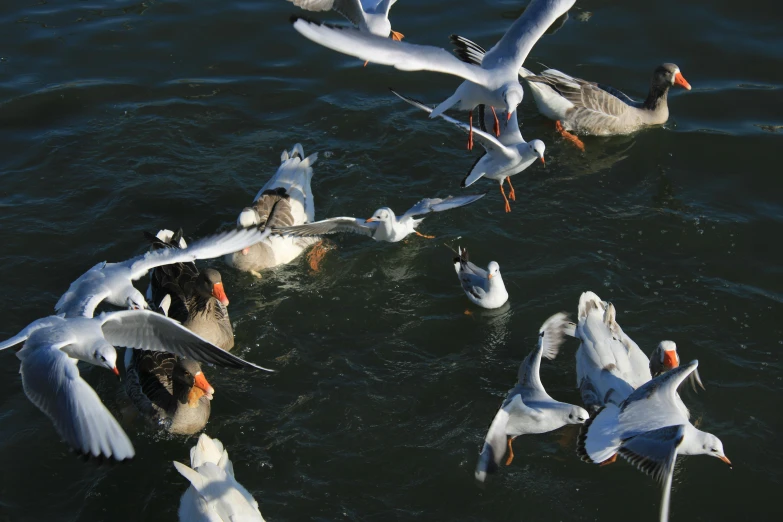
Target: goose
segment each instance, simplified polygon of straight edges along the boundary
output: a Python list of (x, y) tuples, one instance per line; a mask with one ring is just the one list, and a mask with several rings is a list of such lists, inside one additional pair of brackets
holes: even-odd
[(0, 351), (24, 342), (16, 356), (21, 361), (20, 370), (24, 391), (30, 401), (52, 420), (59, 435), (72, 448), (82, 454), (119, 460), (131, 459), (135, 452), (128, 437), (94, 391), (80, 375), (76, 362), (81, 361), (110, 370), (118, 376), (116, 346), (170, 353), (201, 362), (236, 368), (253, 368), (259, 370), (271, 371), (232, 355), (191, 332), (174, 320), (152, 311), (140, 309), (103, 313), (96, 317), (67, 317), (63, 314), (37, 319), (12, 338), (0, 343)]
[(514, 457), (512, 442), (519, 435), (548, 433), (568, 424), (583, 424), (589, 417), (588, 412), (581, 407), (554, 400), (545, 390), (540, 378), (540, 367), (542, 356), (552, 360), (556, 357), (562, 334), (562, 325), (567, 319), (566, 314), (560, 313), (548, 318), (540, 329), (537, 346), (525, 359), (519, 367), (517, 384), (511, 390), (492, 421), (484, 442), (475, 473), (476, 481), (485, 482), (487, 474), (496, 471), (508, 447), (509, 456), (505, 465), (510, 465)]
[(398, 0), (287, 0), (302, 9), (310, 11), (323, 11), (334, 10), (343, 16), (361, 31), (386, 38), (391, 36), (392, 40), (399, 41), (403, 39), (404, 35), (391, 29), (391, 24), (388, 18), (390, 9)]
[[(333, 50), (368, 61), (407, 71), (425, 70), (458, 76), (465, 80), (451, 96), (437, 106), (429, 116), (433, 119), (452, 107), (469, 111), (469, 125), (472, 130), (472, 110), (481, 104), (504, 109), (508, 118), (523, 99), (524, 92), (517, 77), (518, 71), (534, 45), (554, 21), (570, 9), (576, 0), (533, 0), (523, 13), (489, 52), (486, 59), (479, 65), (465, 63), (442, 48), (390, 40), (352, 28), (331, 26), (296, 17), (291, 18), (294, 29), (308, 39)], [(473, 148), (473, 135), (470, 131), (468, 138), (468, 150)], [(495, 128), (499, 133), (499, 124), (495, 115), (496, 123)]]
[[(485, 150), (484, 154), (477, 159), (468, 173), (463, 179), (460, 186), (464, 188), (471, 185), (481, 178), (493, 179), (499, 182), (500, 190), (505, 203), (505, 212), (511, 212), (509, 200), (515, 201), (515, 193), (509, 177), (525, 170), (537, 160), (544, 164), (545, 145), (541, 140), (535, 139), (528, 143), (523, 138), (519, 129), (516, 110), (509, 116), (506, 127), (499, 133), (498, 139), (487, 132), (484, 125), (484, 106), (479, 104), (479, 118), (480, 130), (472, 129), (473, 133)], [(431, 114), (433, 109), (411, 98), (406, 97), (392, 90), (391, 92), (410, 104)], [(471, 131), (469, 126), (442, 113), (440, 117), (467, 132)], [(510, 190), (508, 199), (503, 186), (504, 180), (508, 182)]]
[[(302, 145), (297, 143), (293, 147), (291, 151), (282, 151), (281, 164), (274, 176), (264, 185), (253, 200), (253, 206), (244, 208), (238, 218), (237, 223), (239, 227), (252, 229), (262, 225), (269, 228), (279, 228), (307, 223), (314, 221), (314, 200), (311, 188), (311, 180), (313, 173), (312, 165), (317, 159), (318, 153), (305, 157)], [(248, 272), (257, 277), (261, 277), (259, 271), (292, 262), (307, 248), (321, 240), (313, 237), (298, 238), (273, 235), (267, 237), (262, 241), (225, 256), (225, 260), (228, 265), (242, 271)], [(317, 265), (313, 260), (318, 258), (318, 252), (315, 248), (310, 254), (311, 266), (317, 270)], [(270, 210), (275, 208), (275, 215), (270, 219)]]
[(365, 235), (370, 237), (376, 241), (393, 242), (399, 242), (411, 234), (430, 239), (435, 237), (422, 234), (416, 229), (425, 218), (416, 219), (416, 216), (452, 209), (470, 204), (482, 198), (484, 194), (451, 197), (443, 199), (437, 198), (428, 198), (420, 201), (401, 216), (396, 216), (392, 209), (385, 207), (379, 209), (367, 220), (351, 217), (337, 217), (302, 225), (272, 229), (277, 234), (299, 237), (317, 236), (341, 232), (347, 232)]
[(700, 383), (697, 370), (699, 361), (695, 360), (662, 374), (639, 387), (619, 404), (608, 404), (597, 415), (586, 422), (578, 439), (578, 453), (583, 460), (592, 463), (603, 463), (619, 455), (664, 485), (660, 513), (661, 522), (668, 522), (671, 484), (675, 461), (678, 455), (707, 455), (715, 457), (731, 466), (730, 460), (726, 457), (722, 442), (713, 434), (699, 430), (691, 424), (688, 410), (676, 390), (689, 375)]
[(267, 237), (272, 231), (251, 227), (216, 234), (202, 239), (183, 249), (160, 249), (138, 256), (126, 261), (115, 263), (101, 262), (94, 266), (72, 283), (55, 305), (55, 311), (68, 317), (92, 317), (98, 305), (104, 300), (113, 305), (125, 308), (149, 309), (149, 306), (143, 294), (133, 286), (133, 281), (140, 279), (151, 269), (163, 265), (188, 262), (198, 259), (206, 259), (223, 256), (228, 253), (243, 249)]
[(501, 276), (498, 263), (494, 261), (489, 262), (487, 270), (482, 269), (469, 261), (467, 249), (458, 247), (458, 254), (453, 263), (463, 290), (470, 301), (483, 308), (492, 309), (501, 307), (509, 298)]
[(177, 471), (191, 483), (181, 498), (178, 513), (180, 522), (264, 522), (257, 502), (247, 490), (236, 480), (232, 463), (221, 441), (202, 433), (197, 443), (190, 451), (190, 466), (174, 461), (174, 465)]
[(665, 340), (660, 342), (650, 357), (650, 362), (649, 366), (652, 377), (657, 377), (663, 373), (679, 366), (680, 362), (676, 344), (672, 341)]
[[(220, 272), (211, 268), (199, 272), (194, 263), (179, 263), (154, 268), (150, 272), (150, 282), (147, 293), (147, 298), (156, 308), (166, 295), (170, 295), (171, 301), (168, 316), (182, 323), (188, 329), (224, 350), (231, 350), (234, 345), (233, 331), (227, 309), (229, 303)], [(167, 248), (179, 249), (188, 247), (179, 229), (176, 234), (169, 230), (160, 230), (156, 236), (146, 234), (154, 249)]]

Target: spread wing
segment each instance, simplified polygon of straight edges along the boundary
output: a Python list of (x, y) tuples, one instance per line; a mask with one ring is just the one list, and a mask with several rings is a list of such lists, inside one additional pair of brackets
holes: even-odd
[(379, 223), (375, 222), (366, 223), (361, 219), (350, 217), (336, 217), (301, 225), (278, 228), (274, 229), (275, 234), (287, 235), (297, 237), (307, 237), (324, 235), (345, 232), (359, 234), (372, 237)]
[(323, 11), (334, 10), (346, 18), (357, 27), (364, 18), (362, 6), (359, 0), (288, 0), (295, 5), (305, 10), (312, 11)]
[(398, 69), (408, 71), (426, 70), (454, 75), (479, 84), (487, 84), (488, 73), (479, 67), (463, 62), (444, 49), (432, 46), (419, 45), (402, 42), (360, 31), (354, 28), (333, 26), (322, 24), (296, 17), (292, 17), (293, 28), (307, 38), (330, 49), (374, 63), (392, 66)]
[(57, 346), (40, 344), (34, 347), (27, 346), (20, 369), (25, 393), (31, 401), (52, 420), (57, 431), (67, 444), (79, 452), (96, 457), (102, 456), (120, 461), (132, 458), (135, 452), (131, 442), (116, 420), (103, 404), (97, 394), (81, 377), (75, 363)]
[(533, 46), (553, 23), (573, 6), (576, 0), (533, 0), (527, 7), (522, 15), (511, 26), (498, 43), (487, 52), (483, 59), (482, 67), (486, 69), (511, 69), (512, 74), (516, 74), (518, 69), (522, 66)]
[(430, 198), (421, 200), (404, 214), (401, 218), (423, 215), (432, 212), (438, 212), (451, 209), (456, 208), (470, 204), (484, 197), (487, 194), (479, 194), (453, 197), (455, 196), (450, 196), (444, 199), (436, 198)]
[(129, 310), (101, 314), (103, 333), (107, 341), (112, 345), (145, 350), (168, 352), (204, 363), (236, 368), (251, 368), (267, 371), (272, 371), (244, 360), (212, 344), (189, 330), (176, 321), (155, 312), (144, 310)]
[(645, 473), (652, 476), (657, 482), (664, 482), (666, 478), (673, 470), (677, 449), (684, 439), (685, 425), (672, 425), (649, 431), (623, 441), (618, 453), (632, 464)]

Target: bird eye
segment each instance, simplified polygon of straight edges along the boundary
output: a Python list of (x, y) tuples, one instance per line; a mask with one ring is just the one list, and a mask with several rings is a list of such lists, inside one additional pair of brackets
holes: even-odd
[(717, 453), (717, 449), (713, 448), (712, 447), (711, 452), (716, 453)]

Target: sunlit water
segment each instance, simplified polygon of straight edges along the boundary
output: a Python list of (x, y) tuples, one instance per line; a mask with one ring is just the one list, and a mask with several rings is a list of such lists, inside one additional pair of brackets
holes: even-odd
[[(428, 217), (421, 230), (438, 238), (379, 245), (360, 237), (337, 237), (318, 274), (301, 261), (266, 273), (260, 281), (213, 262), (223, 273), (240, 356), (281, 371), (271, 376), (208, 368), (216, 393), (207, 433), (225, 442), (239, 479), (256, 497), (267, 520), (657, 520), (659, 486), (624, 462), (601, 468), (580, 462), (574, 452), (578, 428), (516, 439), (516, 460), (479, 489), (472, 472), (485, 431), (545, 318), (562, 309), (574, 315), (580, 293), (589, 288), (616, 305), (621, 325), (647, 353), (662, 339), (676, 340), (683, 360), (698, 359), (707, 391), (682, 395), (700, 427), (721, 437), (734, 469), (706, 456), (683, 459), (675, 475), (672, 520), (778, 520), (781, 515), (781, 403), (783, 183), (777, 161), (783, 129), (783, 45), (780, 7), (714, 1), (637, 3), (580, 0), (563, 27), (537, 44), (528, 63), (536, 71), (543, 64), (644, 97), (653, 67), (664, 61), (677, 62), (694, 90), (671, 90), (669, 123), (626, 138), (587, 138), (584, 155), (560, 138), (527, 97), (521, 108), (522, 133), (547, 143), (547, 166), (536, 165), (514, 180), (518, 200), (505, 215), (496, 182), (483, 180), (473, 186), (489, 196), (467, 208)], [(0, 4), (0, 278), (3, 339), (48, 312), (73, 279), (100, 260), (123, 260), (144, 250), (142, 231), (182, 226), (190, 239), (229, 225), (278, 166), (280, 151), (300, 141), (307, 153), (320, 152), (313, 180), (317, 218), (344, 215), (368, 217), (380, 205), (403, 211), (421, 198), (461, 193), (459, 183), (479, 153), (464, 151), (465, 137), (445, 122), (434, 122), (388, 93), (388, 86), (434, 105), (449, 96), (460, 80), (438, 74), (406, 73), (339, 55), (300, 38), (287, 21), (298, 9), (284, 1), (35, 2), (31, 0)], [(162, 436), (136, 422), (127, 428), (138, 453), (132, 463), (106, 467), (80, 461), (61, 443), (51, 424), (23, 395), (16, 357), (4, 351), (0, 389), (0, 521), (172, 521), (187, 484), (170, 463), (187, 460), (194, 438)], [(446, 46), (454, 32), (491, 47), (525, 5), (516, 1), (400, 1), (392, 11), (393, 26), (412, 42)], [(498, 261), (511, 296), (509, 305), (495, 312), (471, 307), (458, 286), (447, 247), (468, 246), (478, 264)], [(559, 400), (577, 403), (573, 341), (541, 369), (544, 385)], [(110, 408), (119, 410), (121, 390), (111, 373), (85, 367), (84, 374)]]

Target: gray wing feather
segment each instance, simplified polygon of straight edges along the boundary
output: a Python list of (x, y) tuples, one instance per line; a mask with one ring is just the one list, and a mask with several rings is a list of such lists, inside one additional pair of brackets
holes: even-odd
[(362, 6), (359, 0), (288, 0), (295, 5), (305, 10), (312, 11), (324, 11), (333, 10), (343, 16), (357, 27), (364, 18)]
[(102, 330), (107, 341), (113, 345), (146, 350), (172, 353), (204, 363), (236, 368), (252, 368), (267, 371), (274, 371), (253, 364), (227, 352), (209, 342), (187, 329), (179, 323), (155, 312), (143, 310), (129, 310), (101, 314)]
[(52, 420), (56, 429), (65, 442), (79, 452), (97, 457), (102, 456), (118, 460), (131, 459), (135, 452), (130, 440), (95, 392), (81, 377), (77, 367), (64, 352), (54, 347), (40, 346), (36, 348), (27, 348), (21, 364), (21, 372), (24, 390), (29, 399)]
[(436, 198), (430, 198), (421, 200), (404, 214), (403, 217), (411, 217), (426, 214), (430, 212), (438, 212), (451, 209), (456, 208), (470, 204), (484, 197), (487, 194), (477, 194), (479, 195), (451, 196), (444, 199)]
[(685, 425), (672, 425), (649, 431), (623, 441), (618, 451), (621, 456), (642, 471), (651, 476), (658, 482), (664, 482), (673, 469), (678, 447), (682, 443), (685, 429)]
[(377, 223), (366, 223), (362, 219), (350, 217), (336, 217), (301, 225), (278, 228), (274, 229), (274, 233), (296, 237), (310, 237), (345, 232), (359, 234), (372, 237), (377, 227)]

